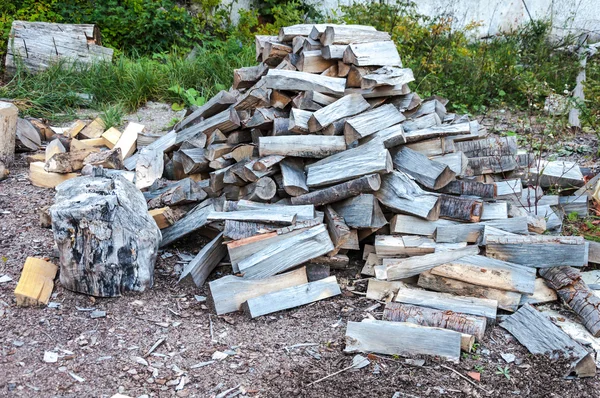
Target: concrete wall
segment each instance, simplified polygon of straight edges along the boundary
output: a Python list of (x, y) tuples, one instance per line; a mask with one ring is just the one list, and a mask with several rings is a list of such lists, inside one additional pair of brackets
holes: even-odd
[[(493, 35), (499, 32), (508, 31), (529, 20), (529, 13), (533, 19), (551, 18), (553, 23), (554, 31), (557, 35), (562, 35), (568, 32), (592, 32), (598, 42), (600, 38), (600, 0), (417, 0), (418, 9), (420, 13), (431, 16), (443, 14), (454, 15), (456, 27), (461, 27), (472, 22), (478, 22), (482, 25), (478, 29), (477, 33), (481, 36)], [(363, 0), (310, 0), (325, 12), (331, 14), (332, 10), (338, 9), (339, 5), (348, 5), (358, 2), (366, 2)], [(233, 7), (234, 18), (240, 8), (248, 8), (252, 0), (238, 0)]]

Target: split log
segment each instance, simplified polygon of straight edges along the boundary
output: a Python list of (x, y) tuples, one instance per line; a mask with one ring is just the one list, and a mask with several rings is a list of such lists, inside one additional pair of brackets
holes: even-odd
[(437, 99), (432, 99), (427, 101), (422, 102), (418, 108), (415, 108), (409, 112), (405, 112), (405, 116), (411, 119), (415, 119), (434, 113), (436, 113), (441, 121), (445, 120), (446, 113), (446, 109), (444, 104)]
[(224, 237), (235, 240), (242, 240), (248, 238), (273, 232), (272, 229), (273, 226), (266, 224), (255, 222), (242, 221), (226, 220), (224, 223), (223, 233)]
[(334, 44), (343, 44), (366, 43), (383, 41), (387, 41), (391, 40), (389, 33), (370, 29), (366, 29), (362, 26), (350, 25), (335, 25), (333, 26), (327, 26), (324, 32), (320, 37), (320, 41), (324, 46)]
[(283, 188), (287, 194), (293, 197), (298, 197), (308, 193), (308, 187), (306, 184), (306, 175), (304, 171), (304, 164), (301, 158), (285, 158), (280, 164)]
[(310, 73), (322, 73), (333, 65), (337, 65), (337, 61), (330, 59), (325, 59), (322, 55), (320, 48), (313, 50), (305, 50), (301, 53), (298, 61), (296, 66), (299, 71)]
[(66, 151), (65, 147), (64, 146), (61, 141), (57, 138), (48, 143), (45, 150), (45, 162), (48, 162), (53, 155), (59, 153), (65, 153)]
[(440, 195), (440, 210), (439, 217), (475, 223), (480, 221), (483, 209), (483, 202), (479, 200), (466, 197), (456, 197), (448, 195)]
[(413, 150), (421, 153), (428, 157), (441, 156), (451, 153), (455, 152), (454, 145), (454, 141), (448, 137), (442, 137), (412, 143), (405, 145)]
[(253, 222), (272, 224), (293, 225), (296, 221), (296, 214), (291, 215), (286, 212), (282, 213), (278, 213), (276, 209), (271, 208), (267, 210), (254, 210), (236, 211), (218, 212), (214, 211), (209, 214), (207, 218), (210, 221), (223, 221), (228, 220)]
[[(497, 187), (495, 183), (491, 184), (481, 183), (482, 182), (461, 180), (459, 181), (452, 181), (440, 189), (438, 190), (442, 193), (457, 195), (475, 196), (486, 199), (494, 199), (497, 195)], [(485, 204), (484, 206), (484, 213), (485, 211)]]
[[(460, 123), (458, 124), (444, 124), (421, 129), (407, 131), (405, 134), (407, 142), (410, 143), (441, 137), (452, 136), (460, 136), (470, 134), (471, 130), (469, 123)], [(455, 150), (457, 151), (460, 149), (457, 149), (455, 144)]]
[(396, 302), (432, 308), (440, 310), (449, 311), (485, 317), (491, 322), (495, 323), (497, 308), (497, 301), (495, 300), (456, 296), (451, 294), (420, 290), (410, 289), (400, 289), (397, 294), (395, 301)]
[(588, 216), (589, 208), (588, 195), (574, 196), (559, 196), (559, 207), (564, 214), (571, 214), (576, 213), (580, 218), (584, 218)]
[(455, 331), (464, 334), (473, 335), (479, 341), (483, 340), (487, 322), (485, 317), (475, 316), (456, 313), (394, 302), (390, 302), (386, 304), (383, 314), (383, 320), (397, 322), (407, 322), (425, 326), (447, 329)]
[(441, 219), (432, 221), (408, 215), (397, 214), (390, 220), (390, 234), (401, 234), (418, 235), (432, 237), (440, 226), (449, 227), (455, 226), (457, 222)]
[(561, 352), (565, 358), (574, 358), (567, 376), (573, 373), (580, 377), (591, 377), (596, 375), (596, 367), (594, 359), (592, 355), (576, 341), (570, 338), (567, 334), (554, 324), (544, 315), (527, 303), (518, 311), (500, 323), (500, 326), (508, 331), (533, 354), (542, 354), (546, 355), (550, 353), (551, 358), (558, 359)]
[(369, 73), (363, 77), (361, 83), (361, 89), (367, 89), (382, 86), (391, 86), (407, 84), (415, 80), (412, 70), (408, 68), (401, 68), (386, 66)]
[(320, 40), (323, 35), (328, 27), (341, 27), (347, 29), (361, 30), (372, 31), (377, 31), (373, 26), (365, 25), (346, 25), (324, 24), (314, 24), (311, 31), (309, 37), (314, 40)]
[(485, 287), (432, 274), (429, 270), (419, 275), (418, 285), (423, 288), (434, 291), (478, 298), (491, 300), (495, 300), (498, 304), (498, 308), (508, 311), (513, 312), (517, 310), (522, 296), (520, 293)]
[(223, 244), (223, 233), (221, 233), (202, 248), (192, 261), (185, 266), (180, 276), (179, 281), (190, 275), (197, 287), (202, 287), (210, 274), (219, 263), (227, 254), (226, 248)]
[[(311, 188), (320, 187), (337, 183), (342, 182), (373, 173), (384, 174), (389, 173), (393, 167), (391, 157), (388, 151), (380, 141), (373, 141), (355, 148), (346, 150), (342, 152), (328, 157), (312, 164), (306, 166), (307, 172), (307, 185)], [(345, 139), (342, 137), (333, 136), (335, 137), (323, 137), (320, 139), (329, 138)]]
[(401, 67), (402, 63), (395, 44), (393, 41), (376, 41), (378, 42), (373, 42), (354, 44), (349, 44), (344, 53), (343, 62), (359, 66), (396, 66)]
[(368, 139), (376, 139), (381, 140), (386, 148), (392, 148), (406, 143), (406, 139), (404, 135), (402, 124), (397, 124), (379, 131), (368, 137)]
[(484, 202), (483, 209), (480, 220), (482, 221), (497, 220), (504, 219), (508, 219), (508, 208), (506, 202)]
[(203, 201), (207, 196), (207, 194), (198, 183), (189, 178), (187, 178), (182, 180), (162, 186), (161, 185), (144, 193), (149, 208), (155, 208), (165, 206), (179, 205)]
[[(320, 256), (333, 250), (334, 248), (328, 233), (324, 225), (320, 225), (283, 239), (278, 244), (269, 246), (244, 259), (238, 263), (239, 270), (244, 273), (244, 277), (250, 279), (259, 279), (277, 274), (316, 257)], [(288, 235), (281, 235), (285, 237)]]
[(257, 61), (261, 61), (262, 59), (263, 50), (266, 42), (270, 41), (277, 42), (278, 40), (278, 36), (260, 35), (255, 35), (255, 39), (256, 59)]
[[(175, 147), (176, 141), (178, 135), (175, 131), (171, 131), (152, 143), (145, 148), (150, 149), (155, 149), (163, 152), (164, 153), (171, 151)], [(129, 170), (133, 170), (137, 163), (137, 158), (138, 154), (136, 154), (124, 160), (125, 167)]]
[(67, 174), (52, 173), (45, 171), (45, 162), (32, 162), (30, 165), (29, 179), (32, 185), (39, 187), (48, 188), (54, 188), (63, 182), (77, 177), (78, 175), (75, 173), (65, 173)]
[(345, 79), (329, 77), (303, 72), (285, 70), (271, 69), (264, 78), (266, 88), (279, 90), (298, 91), (313, 91), (340, 96), (344, 95), (345, 87)]
[(349, 265), (349, 258), (346, 254), (339, 254), (339, 253), (333, 256), (327, 255), (314, 258), (309, 261), (310, 263), (327, 265), (332, 269), (347, 269)]
[(434, 253), (436, 250), (436, 242), (432, 239), (413, 236), (405, 236), (377, 235), (374, 243), (376, 255), (380, 258), (400, 257), (413, 256), (420, 256), (425, 254)]
[(101, 136), (104, 142), (104, 145), (110, 149), (113, 149), (119, 140), (122, 134), (119, 130), (114, 127), (111, 127), (111, 128), (105, 131)]
[(149, 210), (149, 213), (153, 218), (157, 225), (161, 230), (166, 228), (174, 224), (175, 220), (175, 216), (169, 207), (164, 207), (162, 208)]
[[(393, 157), (393, 162), (396, 169), (402, 171), (411, 176), (417, 181), (426, 187), (432, 189), (437, 190), (442, 188), (452, 181), (455, 177), (455, 173), (449, 169), (449, 167), (441, 163), (430, 160), (425, 156), (406, 147), (402, 147)], [(442, 200), (442, 207), (444, 206), (445, 200)]]
[(489, 174), (496, 174), (508, 172), (519, 168), (517, 161), (513, 155), (508, 156), (484, 157), (468, 158), (468, 164), (465, 176), (475, 176)]
[(396, 85), (394, 86), (384, 86), (367, 89), (357, 88), (347, 88), (345, 91), (345, 95), (356, 94), (362, 95), (366, 99), (375, 99), (387, 100), (388, 97), (401, 96), (410, 93), (410, 88), (406, 85)]
[(404, 259), (384, 259), (383, 264), (387, 269), (387, 279), (391, 281), (410, 277), (416, 275), (440, 265), (457, 260), (463, 257), (475, 255), (479, 254), (479, 249), (475, 246), (469, 246), (464, 248), (450, 251), (437, 252), (420, 256), (411, 257)]
[(402, 172), (397, 171), (394, 171), (382, 177), (381, 187), (375, 194), (379, 201), (385, 206), (397, 212), (409, 214), (430, 220), (437, 220), (440, 215), (440, 199), (438, 195), (426, 193), (418, 186), (411, 177)]
[(240, 198), (253, 201), (267, 201), (271, 199), (275, 196), (277, 187), (275, 183), (272, 178), (266, 177), (262, 177), (255, 182), (251, 184), (247, 185), (240, 190)]
[(180, 144), (195, 136), (198, 133), (210, 134), (218, 129), (223, 133), (231, 132), (240, 127), (240, 120), (235, 108), (228, 108), (223, 111), (203, 120), (197, 124), (191, 125), (177, 133), (176, 144)]
[(347, 145), (355, 141), (397, 124), (405, 120), (404, 116), (391, 104), (387, 104), (347, 119), (344, 129), (344, 136), (345, 134)]
[(335, 276), (331, 276), (326, 278), (301, 285), (293, 286), (287, 288), (248, 299), (242, 306), (243, 311), (251, 318), (255, 318), (262, 315), (266, 315), (271, 313), (304, 305), (341, 294), (341, 292)]
[(331, 206), (326, 206), (324, 211), (325, 215), (325, 220), (329, 233), (331, 239), (334, 246), (334, 250), (331, 254), (335, 255), (342, 245), (346, 243), (350, 237), (350, 229), (345, 222), (343, 217), (338, 214)]
[(415, 119), (409, 119), (404, 122), (403, 123), (404, 130), (407, 132), (410, 132), (418, 130), (422, 130), (430, 128), (441, 125), (442, 123), (437, 113), (433, 112), (434, 113), (427, 114)]
[[(375, 67), (359, 67), (354, 65), (350, 65), (346, 81), (347, 81), (346, 87), (351, 88), (361, 88), (363, 76), (370, 74), (379, 68)], [(344, 51), (348, 48), (346, 47)]]
[(350, 95), (347, 95), (327, 106), (314, 112), (308, 122), (309, 132), (316, 132), (325, 128), (334, 122), (343, 118), (358, 114), (368, 109), (370, 104), (359, 94), (354, 94)]
[[(233, 83), (232, 88), (236, 90), (239, 89), (249, 88), (255, 85), (259, 81), (262, 76), (266, 75), (269, 69), (267, 65), (263, 63), (256, 66), (246, 67), (239, 68), (234, 70), (233, 79)], [(203, 117), (207, 117), (205, 114)]]
[(293, 108), (290, 113), (288, 130), (292, 132), (300, 134), (305, 134), (309, 133), (308, 122), (312, 116), (313, 112), (306, 111), (302, 109)]
[(373, 194), (361, 194), (356, 196), (337, 202), (332, 205), (336, 212), (342, 216), (348, 226), (352, 228), (369, 228), (378, 229), (384, 226), (387, 222), (377, 200)]
[(301, 230), (294, 230), (284, 234), (279, 234), (275, 231), (269, 232), (254, 236), (253, 236), (227, 243), (228, 248), (229, 258), (231, 262), (233, 271), (239, 274), (239, 262), (271, 246), (274, 247), (283, 241), (291, 238), (301, 233)]
[(542, 161), (539, 166), (531, 167), (529, 170), (531, 177), (535, 183), (543, 188), (553, 187), (566, 188), (580, 187), (584, 185), (584, 179), (578, 164), (574, 162), (560, 161)]
[[(137, 161), (135, 174), (136, 176), (136, 187), (141, 190), (150, 187), (158, 179), (162, 176), (164, 169), (164, 159), (163, 152), (156, 149), (146, 147), (140, 151)], [(117, 147), (115, 151), (120, 151)]]
[(79, 136), (85, 138), (89, 139), (100, 138), (105, 130), (105, 125), (104, 121), (100, 118), (96, 118), (82, 130), (79, 134)]
[[(333, 60), (340, 61), (343, 60), (343, 56), (346, 49), (348, 45), (343, 44), (339, 45), (326, 45), (321, 48), (322, 57), (328, 60)], [(338, 63), (338, 69), (339, 67), (339, 62)], [(346, 65), (348, 64), (343, 64)]]
[(50, 209), (54, 237), (58, 247), (60, 258), (60, 277), (61, 285), (71, 290), (94, 296), (107, 297), (119, 296), (126, 291), (142, 291), (152, 286), (155, 262), (161, 237), (161, 232), (147, 211), (146, 202), (142, 194), (133, 184), (121, 177), (87, 176), (65, 182), (58, 187), (54, 204)]
[(298, 136), (294, 134), (289, 136), (265, 137), (259, 137), (259, 155), (262, 157), (271, 155), (275, 155), (310, 158), (326, 158), (339, 152), (346, 153), (346, 144), (343, 137), (332, 136), (306, 135)]
[(562, 266), (560, 267), (540, 269), (540, 275), (548, 282), (549, 286), (557, 292), (559, 297), (575, 312), (579, 315), (586, 329), (595, 337), (600, 337), (600, 297), (596, 296), (589, 287), (582, 279), (579, 271), (571, 267)]
[[(91, 152), (87, 150), (73, 150), (70, 152), (60, 153), (56, 153), (45, 163), (44, 169), (46, 172), (66, 174), (78, 171), (82, 169), (84, 165), (84, 161)], [(95, 147), (94, 151), (98, 151)]]
[(441, 156), (435, 156), (431, 157), (431, 161), (432, 160), (445, 164), (459, 177), (464, 177), (468, 166), (468, 158), (461, 152), (457, 152), (455, 153), (448, 154)]
[(54, 281), (58, 268), (55, 264), (33, 257), (27, 257), (20, 276), (19, 281), (14, 291), (17, 306), (21, 307), (30, 306), (47, 305), (51, 297), (54, 286)]
[(486, 239), (486, 255), (490, 257), (509, 262), (537, 268), (543, 268), (565, 266), (584, 267), (587, 263), (587, 248), (583, 237), (569, 236), (488, 236)]
[(262, 54), (262, 62), (268, 65), (273, 67), (278, 65), (288, 54), (292, 53), (292, 47), (286, 44), (275, 41), (268, 40), (264, 42)]
[(272, 90), (265, 88), (265, 81), (266, 77), (263, 77), (256, 85), (246, 91), (246, 93), (240, 96), (237, 101), (233, 106), (234, 109), (239, 112), (245, 111), (249, 111), (260, 107), (264, 107), (269, 106), (270, 102), (270, 94)]
[[(300, 110), (312, 111), (316, 111), (322, 108), (324, 106), (315, 102), (307, 97), (306, 92), (302, 92), (294, 97), (293, 102), (294, 107)], [(312, 114), (312, 112), (309, 116), (309, 119)]]
[(209, 287), (211, 298), (216, 314), (220, 315), (236, 311), (241, 310), (242, 304), (252, 298), (262, 296), (269, 293), (279, 291), (289, 287), (301, 285), (308, 283), (305, 266), (295, 270), (282, 274), (269, 277), (264, 279), (252, 280), (231, 275), (209, 282)]
[(539, 304), (551, 302), (558, 300), (558, 297), (556, 291), (549, 287), (546, 281), (542, 278), (536, 278), (535, 283), (535, 287), (533, 295), (522, 295), (521, 300), (518, 306), (522, 306), (526, 304)]
[(114, 148), (120, 148), (124, 160), (129, 157), (136, 151), (137, 145), (136, 147), (137, 142), (138, 134), (142, 132), (145, 126), (136, 123), (130, 122), (128, 124), (115, 145)]
[(181, 238), (207, 225), (208, 221), (207, 216), (215, 209), (213, 199), (208, 199), (195, 207), (182, 218), (171, 226), (163, 230), (162, 235), (162, 240), (160, 246), (164, 247)]
[[(40, 148), (41, 144), (41, 137), (38, 131), (27, 119), (17, 118), (16, 125), (16, 134), (15, 149), (19, 151), (36, 151)], [(7, 143), (10, 145), (10, 142)]]
[[(118, 147), (117, 149), (101, 151), (102, 152), (93, 152), (88, 155), (84, 160), (84, 165), (100, 166), (106, 169), (120, 170), (124, 169), (121, 151)], [(156, 178), (160, 178), (162, 174), (162, 167), (159, 174)], [(161, 157), (160, 161), (162, 164), (162, 152), (160, 155)]]
[(361, 322), (348, 322), (345, 338), (346, 344), (344, 352), (348, 353), (361, 352), (369, 353), (374, 352), (379, 354), (412, 356), (417, 355), (441, 356), (458, 364), (460, 358), (461, 340), (461, 334), (451, 330), (422, 326), (401, 322), (391, 322), (366, 319)]
[(301, 221), (312, 220), (316, 218), (315, 206), (311, 205), (288, 205), (254, 202), (246, 200), (240, 200), (234, 205), (230, 204), (233, 202), (226, 202), (224, 206), (224, 211), (240, 211), (257, 210), (272, 211), (280, 214), (295, 215), (297, 216), (297, 221)]
[(528, 235), (527, 217), (517, 217), (500, 220), (492, 220), (479, 223), (463, 223), (452, 225), (442, 225), (437, 228), (436, 233), (436, 241), (442, 243), (456, 243), (460, 242), (479, 243), (483, 235), (484, 230), (487, 225), (510, 233)]
[(498, 137), (460, 142), (455, 142), (455, 150), (463, 152), (468, 158), (489, 157), (509, 156), (517, 154), (518, 144), (517, 146), (516, 136), (508, 136), (506, 137)]
[(273, 108), (284, 110), (282, 109), (286, 108), (289, 103), (292, 102), (292, 98), (289, 96), (280, 91), (274, 90), (272, 90), (270, 98), (270, 104)]
[(313, 204), (317, 206), (333, 203), (363, 193), (368, 193), (378, 191), (381, 184), (381, 177), (377, 174), (370, 174), (359, 178), (326, 188), (301, 195), (291, 198), (291, 203), (295, 205), (306, 204)]

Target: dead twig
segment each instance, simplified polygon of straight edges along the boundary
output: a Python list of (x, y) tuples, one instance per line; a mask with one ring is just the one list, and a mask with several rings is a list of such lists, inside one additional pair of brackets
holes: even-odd
[(453, 372), (463, 379), (465, 380), (477, 388), (483, 391), (487, 394), (491, 394), (491, 392), (478, 385), (472, 381), (467, 378), (467, 377), (463, 375), (459, 372), (449, 367), (444, 365), (439, 365), (442, 367)]

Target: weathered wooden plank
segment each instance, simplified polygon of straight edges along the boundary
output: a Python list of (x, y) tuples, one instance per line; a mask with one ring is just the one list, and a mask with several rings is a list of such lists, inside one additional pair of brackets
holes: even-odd
[(454, 362), (458, 362), (460, 357), (461, 339), (461, 333), (449, 330), (415, 325), (410, 323), (398, 322), (390, 322), (366, 319), (361, 322), (348, 322), (345, 338), (346, 344), (344, 351), (348, 353), (361, 352), (369, 353), (373, 352), (388, 355), (430, 355), (443, 357)]
[[(381, 141), (376, 140), (365, 144), (328, 157), (317, 162), (306, 166), (307, 172), (307, 185), (311, 188), (319, 187), (333, 184), (349, 180), (366, 175), (375, 173), (382, 174), (389, 173), (393, 167), (390, 154)], [(323, 137), (320, 139), (329, 138), (344, 138), (335, 136), (333, 137)]]
[(256, 222), (270, 224), (274, 224), (291, 225), (295, 223), (296, 219), (296, 214), (291, 215), (287, 213), (278, 213), (276, 209), (270, 209), (266, 210), (255, 210), (235, 211), (219, 212), (213, 211), (206, 217), (210, 221), (223, 221), (227, 220)]
[[(350, 63), (359, 66), (396, 66), (401, 67), (402, 63), (396, 47), (394, 41), (376, 41), (378, 42), (373, 42), (353, 44), (349, 44), (344, 53), (343, 60), (344, 63)], [(335, 43), (326, 43), (330, 45)]]
[(440, 208), (439, 196), (427, 193), (418, 186), (410, 176), (403, 172), (397, 171), (394, 171), (382, 177), (381, 187), (375, 194), (379, 201), (385, 206), (395, 211), (412, 215), (431, 220), (436, 220), (439, 218)]
[(251, 318), (255, 318), (259, 316), (307, 304), (341, 294), (341, 292), (335, 276), (331, 276), (326, 278), (311, 282), (301, 285), (293, 286), (280, 290), (255, 297), (249, 298), (246, 302), (242, 304), (242, 308), (247, 315)]
[(209, 282), (209, 287), (211, 298), (216, 314), (220, 315), (240, 310), (243, 303), (252, 298), (260, 296), (294, 286), (308, 283), (305, 266), (295, 270), (282, 274), (269, 277), (264, 279), (252, 280), (231, 275)]
[(460, 142), (455, 142), (455, 151), (462, 151), (468, 158), (489, 157), (509, 156), (517, 154), (518, 145), (517, 143), (516, 136), (507, 136), (503, 137), (495, 136), (495, 137), (483, 139)]
[(291, 203), (295, 205), (306, 204), (313, 204), (316, 206), (332, 203), (363, 193), (369, 193), (379, 190), (381, 183), (381, 178), (379, 174), (370, 174), (359, 178), (326, 188), (301, 195), (291, 198)]
[(558, 353), (562, 352), (565, 357), (574, 357), (569, 373), (573, 372), (580, 377), (588, 377), (596, 375), (596, 366), (592, 354), (588, 353), (579, 343), (573, 340), (563, 331), (559, 327), (555, 325), (545, 316), (529, 304), (526, 304), (518, 311), (500, 323), (500, 326), (508, 331), (533, 354), (549, 354), (553, 359), (558, 359)]
[(436, 309), (461, 313), (485, 317), (493, 323), (495, 321), (497, 309), (497, 300), (483, 299), (471, 297), (465, 297), (444, 293), (435, 292), (411, 289), (399, 289), (395, 301), (407, 304), (417, 305)]
[[(346, 142), (349, 144), (355, 141), (397, 124), (405, 120), (404, 116), (391, 104), (387, 104), (347, 119), (344, 129), (344, 134), (346, 138)], [(348, 116), (352, 115), (344, 115)]]
[(223, 233), (220, 233), (210, 242), (204, 246), (191, 262), (185, 266), (180, 276), (179, 281), (190, 275), (197, 287), (202, 287), (210, 274), (219, 263), (227, 254), (226, 248), (223, 244)]
[(490, 236), (486, 237), (486, 250), (487, 256), (505, 261), (537, 268), (542, 268), (562, 266), (568, 266), (581, 267), (586, 265), (587, 261), (587, 250), (584, 237), (568, 236), (522, 236)]
[(358, 114), (368, 109), (370, 104), (359, 94), (350, 94), (352, 95), (347, 95), (327, 106), (316, 111), (312, 114), (308, 122), (309, 131), (314, 133), (325, 128), (334, 122), (343, 118)]
[(253, 201), (260, 201), (265, 202), (271, 200), (276, 194), (276, 190), (277, 190), (275, 182), (269, 177), (265, 176), (260, 178), (256, 181), (241, 188), (239, 194), (239, 198), (248, 200)]
[(407, 147), (401, 147), (393, 157), (393, 162), (396, 169), (404, 172), (426, 187), (436, 190), (444, 187), (455, 178), (455, 173), (446, 165), (435, 161), (429, 160), (426, 156)]
[(264, 78), (266, 88), (281, 90), (296, 91), (313, 91), (341, 96), (345, 93), (345, 79), (324, 76), (303, 72), (275, 69), (271, 69)]
[(311, 158), (327, 158), (338, 153), (346, 153), (346, 145), (344, 137), (333, 136), (305, 135), (299, 136), (292, 135), (288, 136), (264, 137), (259, 137), (259, 155), (262, 157), (272, 155), (276, 155)]
[(544, 188), (552, 187), (567, 188), (581, 187), (585, 184), (584, 179), (578, 164), (574, 162), (562, 161), (541, 161), (540, 164), (530, 168), (531, 178), (538, 183), (536, 184)]

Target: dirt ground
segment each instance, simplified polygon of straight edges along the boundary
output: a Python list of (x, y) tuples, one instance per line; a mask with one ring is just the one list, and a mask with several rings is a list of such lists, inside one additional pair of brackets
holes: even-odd
[[(53, 239), (51, 230), (41, 228), (37, 208), (52, 203), (53, 190), (34, 187), (27, 181), (27, 165), (21, 154), (8, 179), (0, 183), (0, 276), (7, 274), (13, 281), (0, 284), (0, 397), (110, 397), (118, 392), (134, 397), (230, 397), (237, 396), (260, 397), (508, 397), (598, 397), (600, 378), (565, 379), (566, 363), (531, 355), (504, 330), (496, 326), (491, 327), (475, 353), (463, 355), (459, 365), (428, 357), (421, 367), (400, 357), (371, 356), (369, 366), (356, 370), (347, 370), (314, 384), (308, 384), (352, 365), (352, 355), (344, 354), (344, 333), (348, 320), (359, 321), (369, 315), (380, 318), (383, 306), (373, 309), (374, 302), (364, 297), (365, 281), (361, 281), (359, 261), (346, 271), (333, 271), (342, 287), (343, 295), (306, 306), (251, 320), (239, 313), (216, 317), (200, 296), (208, 296), (207, 287), (199, 289), (190, 284), (176, 285), (176, 275), (181, 266), (178, 253), (195, 254), (206, 240), (200, 236), (188, 237), (163, 251), (156, 266), (155, 286), (146, 292), (112, 299), (96, 299), (66, 290), (57, 281), (51, 301), (56, 308), (16, 308), (13, 292), (26, 256), (53, 257)], [(57, 363), (43, 362), (45, 350), (60, 354)], [(106, 311), (106, 318), (91, 318), (91, 309)], [(211, 357), (217, 350), (228, 354), (227, 358), (213, 361)], [(210, 278), (215, 279), (230, 271), (222, 266)], [(509, 365), (500, 355), (515, 354), (516, 360)], [(473, 380), (466, 372), (481, 372), (481, 382)], [(159, 341), (163, 342), (148, 355), (148, 351)]]

